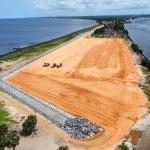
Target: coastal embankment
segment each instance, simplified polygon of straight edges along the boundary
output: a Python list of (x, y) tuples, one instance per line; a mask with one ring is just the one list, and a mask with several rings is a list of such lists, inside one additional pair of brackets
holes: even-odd
[(85, 19), (87, 20), (80, 19), (64, 18), (44, 17), (38, 17), (36, 18), (28, 18), (0, 19), (0, 23), (1, 27), (0, 30), (0, 55), (9, 53), (10, 52), (14, 51), (21, 48), (33, 45), (47, 41), (61, 37), (80, 30), (93, 26), (96, 22), (91, 20)]
[(97, 24), (96, 24), (92, 26), (78, 31), (72, 33), (55, 39), (48, 41), (37, 44), (23, 48), (19, 48), (13, 51), (3, 55), (0, 55), (0, 62), (7, 61), (14, 61), (23, 57), (24, 58), (28, 58), (36, 56), (46, 51), (56, 47), (63, 44), (64, 43), (74, 38), (79, 35), (88, 31), (89, 31), (97, 26)]
[(150, 31), (149, 27), (150, 25), (150, 17), (138, 17), (140, 18), (136, 18), (129, 23), (124, 25), (126, 26), (125, 27), (128, 31), (130, 36), (134, 42), (135, 43), (137, 43), (139, 47), (143, 50), (143, 54), (150, 59), (150, 43), (149, 45)]
[[(143, 117), (139, 120), (138, 121), (132, 128), (129, 135), (128, 140), (125, 142), (129, 147), (131, 149), (133, 148), (137, 150), (149, 150), (150, 145), (148, 141), (149, 141), (150, 137), (150, 115), (149, 110), (148, 110)], [(128, 30), (129, 34), (128, 38), (130, 42), (128, 43), (132, 44), (136, 45), (136, 46), (139, 50), (139, 52), (135, 52), (133, 49), (136, 59), (135, 57), (135, 62), (138, 68), (142, 74), (143, 81), (141, 85), (141, 88), (147, 97), (147, 102), (149, 106), (150, 96), (150, 69), (149, 65), (150, 63), (149, 56), (146, 56), (146, 54), (144, 51), (144, 49), (141, 49), (137, 40), (135, 40), (130, 36), (130, 32), (132, 32), (135, 30), (131, 31), (133, 29), (129, 29), (131, 30)], [(144, 35), (139, 35), (139, 37), (135, 39), (137, 39), (143, 36)], [(139, 30), (142, 30), (143, 31), (141, 27)], [(146, 63), (141, 63), (144, 61)], [(148, 44), (150, 44), (149, 43), (145, 43)], [(131, 144), (128, 143), (132, 142), (131, 143)], [(133, 32), (132, 35), (133, 37)], [(141, 31), (137, 31), (139, 32)], [(143, 38), (142, 40), (144, 40)], [(146, 40), (144, 41), (146, 42)]]

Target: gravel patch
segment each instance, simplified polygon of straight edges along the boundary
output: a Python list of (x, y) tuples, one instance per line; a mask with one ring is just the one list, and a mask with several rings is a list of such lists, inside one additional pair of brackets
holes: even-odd
[(95, 136), (97, 134), (102, 131), (102, 128), (98, 125), (95, 124), (91, 122), (87, 119), (81, 117), (78, 117), (74, 118), (69, 118), (65, 120), (65, 123), (63, 127), (63, 130), (67, 133), (73, 138), (80, 139), (87, 139), (87, 138)]

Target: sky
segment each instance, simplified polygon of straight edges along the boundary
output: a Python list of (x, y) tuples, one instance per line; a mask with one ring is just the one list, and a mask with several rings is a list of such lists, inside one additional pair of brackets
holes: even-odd
[(29, 17), (60, 16), (79, 16), (98, 15), (111, 15), (132, 14), (150, 14), (150, 0), (0, 0), (0, 18), (22, 18)]

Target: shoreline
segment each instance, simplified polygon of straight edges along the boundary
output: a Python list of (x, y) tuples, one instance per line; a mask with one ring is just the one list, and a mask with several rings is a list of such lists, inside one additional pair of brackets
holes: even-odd
[[(97, 24), (95, 21), (95, 24), (89, 27), (81, 29), (82, 30), (78, 30), (69, 34), (67, 34), (63, 36), (53, 39), (43, 42), (39, 43), (29, 46), (24, 47), (22, 48), (18, 48), (15, 50), (11, 52), (9, 52), (5, 54), (0, 55), (0, 62), (3, 61), (5, 61), (5, 56), (6, 58), (6, 61), (10, 59), (7, 59), (7, 57), (11, 56), (12, 55), (16, 55), (18, 53), (22, 53), (22, 55), (16, 59), (15, 60), (19, 59), (19, 58), (24, 56), (23, 53), (31, 53), (31, 52), (34, 48), (37, 49), (43, 47), (48, 49), (46, 51), (52, 48), (54, 48), (74, 38), (79, 35), (91, 30), (95, 28), (96, 26), (97, 28)], [(55, 42), (57, 44), (53, 47), (51, 47), (51, 43), (53, 46)], [(38, 54), (38, 51), (36, 55), (41, 54), (42, 54), (41, 50)], [(60, 39), (61, 40), (65, 40), (63, 41), (61, 41), (63, 42), (59, 44)], [(46, 45), (50, 45), (50, 47), (48, 46)], [(31, 50), (28, 52), (26, 51)], [(42, 51), (45, 52), (45, 50)], [(58, 45), (57, 43), (58, 41)]]
[[(133, 39), (128, 35), (128, 37), (127, 37), (129, 41), (133, 44), (137, 44), (139, 47), (138, 43), (135, 43)], [(150, 60), (145, 54), (141, 53), (140, 55), (146, 59), (150, 61)], [(143, 51), (140, 47), (139, 48)], [(127, 29), (126, 30), (129, 32)], [(135, 52), (134, 51), (134, 53), (135, 53)]]
[[(136, 42), (131, 38), (129, 34), (128, 35), (128, 37), (127, 37), (132, 43), (133, 44), (137, 44), (138, 46), (140, 45), (138, 43), (134, 43)], [(150, 61), (150, 57), (149, 59), (144, 53), (140, 54), (146, 59)], [(142, 17), (137, 17), (139, 18), (134, 18), (133, 20), (140, 18)], [(124, 23), (126, 24), (128, 24), (132, 23), (132, 21), (128, 23)], [(126, 28), (125, 28), (128, 32), (129, 33), (129, 30)], [(143, 52), (143, 49), (142, 49), (139, 47), (140, 48)]]
[[(150, 115), (149, 108), (146, 113), (139, 119), (137, 121), (131, 129), (129, 135), (125, 138), (121, 140), (120, 144), (123, 143), (125, 143), (129, 149), (130, 150), (136, 149), (138, 150), (149, 150), (149, 147), (150, 145), (148, 141), (147, 137), (150, 137), (150, 131), (149, 133), (150, 125), (150, 121), (149, 123), (150, 117)], [(140, 86), (147, 99), (147, 103), (149, 107), (149, 98), (145, 91), (144, 87), (147, 83), (146, 82), (147, 75), (150, 74), (150, 70), (146, 67), (142, 65), (142, 64), (138, 62), (138, 60), (139, 58), (141, 62), (143, 58), (148, 60), (149, 62), (150, 60), (150, 59), (142, 53), (140, 54), (136, 52), (133, 51), (132, 48), (131, 49), (136, 58), (134, 58), (135, 63), (136, 63), (137, 68), (137, 72), (139, 68), (139, 70), (142, 74), (143, 79), (144, 81)], [(138, 46), (138, 43), (135, 43), (133, 39), (128, 34), (127, 37), (127, 41), (131, 42), (130, 43), (129, 46), (130, 48), (131, 46), (130, 44), (137, 44)], [(128, 32), (129, 34), (129, 30), (126, 29)], [(146, 70), (147, 73), (143, 72)], [(146, 139), (146, 143), (145, 145), (145, 141)], [(143, 51), (142, 48), (141, 50)], [(147, 143), (147, 147), (146, 145)], [(144, 146), (144, 149), (143, 148)]]

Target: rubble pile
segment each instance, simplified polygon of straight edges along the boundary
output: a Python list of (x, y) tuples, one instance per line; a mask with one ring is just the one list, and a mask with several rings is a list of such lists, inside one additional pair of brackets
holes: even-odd
[(92, 137), (103, 130), (102, 129), (99, 125), (97, 125), (84, 118), (80, 117), (75, 117), (77, 118), (69, 118), (65, 120), (65, 125), (63, 126), (63, 130), (67, 133), (73, 138), (80, 139), (86, 139), (90, 137)]

